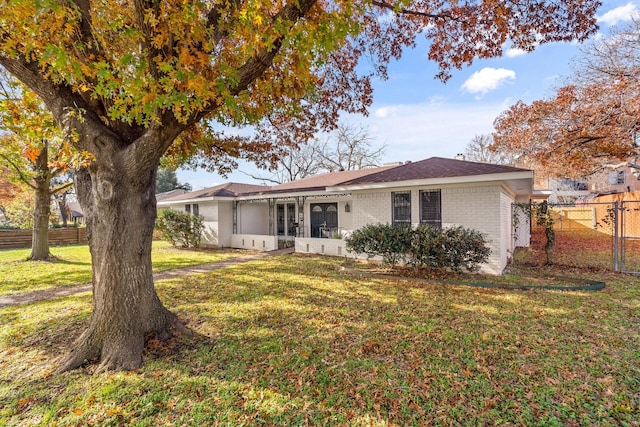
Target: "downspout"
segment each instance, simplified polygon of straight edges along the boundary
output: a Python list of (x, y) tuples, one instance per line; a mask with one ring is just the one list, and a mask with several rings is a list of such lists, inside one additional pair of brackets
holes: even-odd
[(238, 234), (238, 201), (234, 199), (232, 207), (232, 214), (233, 228), (232, 233), (234, 234)]

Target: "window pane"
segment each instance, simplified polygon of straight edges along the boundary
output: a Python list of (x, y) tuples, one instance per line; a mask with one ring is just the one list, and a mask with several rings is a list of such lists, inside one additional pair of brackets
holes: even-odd
[(277, 234), (280, 235), (284, 235), (285, 233), (285, 208), (284, 204), (278, 204), (277, 207)]
[(287, 206), (287, 233), (290, 237), (291, 236), (295, 235), (296, 231), (295, 205), (296, 204), (290, 203), (288, 203)]
[(193, 204), (192, 207), (193, 211), (193, 215), (199, 215), (199, 205), (197, 204)]
[(441, 190), (431, 190), (429, 191), (421, 191), (420, 194), (421, 207), (420, 205), (421, 223), (430, 225), (437, 228), (441, 228), (441, 224), (442, 220), (441, 215)]
[(186, 204), (185, 206), (185, 210), (187, 213), (191, 213), (191, 206), (190, 204)]
[(411, 192), (392, 192), (393, 216), (392, 220), (394, 225), (410, 225), (411, 221)]

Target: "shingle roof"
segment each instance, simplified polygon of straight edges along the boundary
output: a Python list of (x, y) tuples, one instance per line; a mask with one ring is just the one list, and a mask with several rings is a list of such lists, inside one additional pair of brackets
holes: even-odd
[(182, 194), (168, 198), (163, 199), (162, 202), (186, 200), (215, 197), (234, 197), (246, 193), (251, 193), (259, 191), (269, 187), (261, 185), (257, 185), (240, 183), (235, 183), (227, 183), (216, 186)]
[(382, 183), (426, 179), (445, 178), (469, 176), (486, 175), (516, 172), (530, 172), (529, 170), (508, 166), (474, 162), (436, 157), (432, 157), (421, 161), (409, 163), (390, 169), (371, 174), (340, 183), (343, 186), (374, 183)]
[(325, 173), (282, 184), (271, 186), (236, 183), (228, 183), (163, 199), (162, 203), (169, 202), (217, 197), (258, 196), (266, 196), (275, 194), (320, 191), (324, 192), (328, 187), (338, 187), (363, 184), (386, 183), (415, 180), (487, 175), (516, 172), (530, 172), (529, 170), (507, 166), (473, 162), (436, 157), (412, 163), (387, 165), (375, 168)]
[(173, 190), (172, 190), (156, 194), (156, 200), (159, 201), (168, 199), (187, 193), (187, 190), (181, 189), (175, 189)]
[(323, 190), (328, 187), (340, 184), (344, 182), (364, 177), (394, 168), (398, 167), (398, 164), (379, 167), (345, 171), (331, 172), (317, 175), (286, 183), (265, 188), (253, 194), (267, 194), (292, 192)]

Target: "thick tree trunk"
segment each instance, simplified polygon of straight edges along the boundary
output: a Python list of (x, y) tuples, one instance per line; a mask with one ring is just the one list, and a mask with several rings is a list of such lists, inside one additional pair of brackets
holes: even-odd
[(85, 214), (93, 271), (93, 311), (88, 328), (77, 340), (71, 352), (60, 364), (58, 372), (70, 370), (92, 361), (100, 360), (99, 370), (131, 370), (140, 367), (146, 336), (153, 334), (162, 339), (167, 338), (175, 332), (184, 330), (176, 316), (163, 306), (155, 290), (152, 276), (151, 255), (152, 234), (156, 215), (155, 186), (155, 169), (147, 172), (122, 164), (112, 164), (118, 160), (112, 159), (108, 165), (91, 165), (90, 170), (82, 169), (76, 175), (76, 190)]
[(49, 228), (51, 195), (50, 190), (50, 179), (48, 165), (48, 147), (46, 143), (35, 162), (38, 174), (35, 180), (35, 200), (33, 217), (32, 248), (29, 260), (47, 260), (50, 256), (48, 234)]

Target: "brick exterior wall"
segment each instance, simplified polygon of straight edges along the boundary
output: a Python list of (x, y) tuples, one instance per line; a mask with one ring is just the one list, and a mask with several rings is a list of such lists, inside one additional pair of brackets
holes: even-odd
[(411, 209), (412, 215), (411, 222), (414, 227), (418, 225), (420, 220), (419, 190), (441, 190), (442, 204), (442, 227), (462, 226), (480, 231), (486, 235), (491, 252), (489, 262), (482, 268), (483, 272), (491, 274), (500, 274), (505, 269), (511, 246), (511, 204), (514, 200), (498, 183), (490, 185), (426, 187), (422, 188), (398, 188), (382, 191), (362, 191), (353, 193), (353, 230), (357, 229), (367, 224), (386, 223), (391, 223), (392, 219), (391, 193), (395, 191), (411, 191)]
[(391, 191), (382, 191), (378, 192), (353, 192), (353, 219), (353, 230), (358, 229), (368, 224), (387, 223), (391, 223), (392, 219)]

